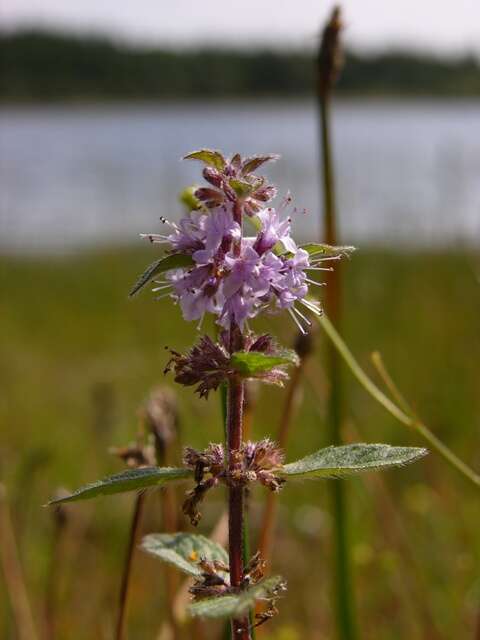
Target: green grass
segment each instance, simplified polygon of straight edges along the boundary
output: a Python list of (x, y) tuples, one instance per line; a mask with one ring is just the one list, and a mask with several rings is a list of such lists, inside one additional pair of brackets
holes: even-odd
[[(0, 435), (1, 478), (9, 489), (18, 540), (37, 619), (41, 620), (52, 527), (51, 512), (41, 507), (59, 486), (74, 487), (121, 468), (107, 453), (108, 447), (133, 440), (137, 426), (137, 409), (153, 385), (173, 383), (162, 374), (167, 358), (164, 346), (182, 350), (192, 342), (196, 332), (166, 300), (155, 304), (148, 292), (128, 301), (128, 288), (154, 255), (153, 250), (124, 248), (55, 259), (0, 258), (2, 289), (0, 308)], [(480, 539), (478, 535), (478, 494), (464, 479), (434, 455), (409, 468), (347, 481), (353, 507), (352, 524), (358, 607), (363, 638), (375, 640), (433, 637), (473, 637), (473, 622), (480, 597)], [(398, 254), (370, 250), (358, 252), (345, 266), (346, 289), (344, 338), (370, 373), (369, 352), (378, 348), (397, 383), (428, 425), (469, 464), (480, 470), (480, 294), (478, 256), (458, 252)], [(109, 638), (132, 502), (128, 495), (71, 506), (60, 585), (62, 605), (59, 638)], [(271, 626), (279, 638), (334, 638), (329, 604), (330, 528), (327, 494), (320, 482), (287, 487), (283, 493), (274, 569), (289, 578), (290, 595), (280, 603), (281, 614)], [(345, 370), (348, 400), (347, 438), (396, 444), (423, 444), (373, 401)], [(303, 401), (291, 436), (290, 460), (327, 444), (322, 397), (326, 384), (320, 352), (309, 366)], [(135, 572), (131, 612), (132, 638), (152, 638), (162, 619), (162, 576), (158, 562), (139, 554)], [(182, 441), (199, 446), (222, 438), (218, 398), (200, 402), (189, 389), (179, 389)], [(262, 388), (255, 413), (255, 437), (275, 431), (281, 410), (282, 390)], [(288, 315), (263, 322), (262, 329), (268, 328), (289, 346), (294, 334)], [(5, 588), (0, 580), (0, 637), (14, 636)], [(221, 509), (222, 491), (217, 491), (206, 505), (200, 529), (206, 533)], [(161, 527), (156, 494), (151, 495), (147, 530)], [(260, 512), (255, 506), (250, 520), (254, 532)], [(426, 633), (434, 625), (438, 635)]]

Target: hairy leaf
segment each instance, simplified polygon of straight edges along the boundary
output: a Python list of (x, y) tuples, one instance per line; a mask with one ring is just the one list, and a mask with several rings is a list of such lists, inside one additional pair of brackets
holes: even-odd
[(60, 498), (51, 500), (48, 504), (53, 504), (90, 499), (99, 496), (126, 492), (164, 484), (164, 483), (182, 480), (191, 477), (194, 473), (190, 470), (185, 468), (155, 467), (144, 467), (136, 469), (130, 469), (84, 486), (70, 494)]
[(317, 478), (340, 477), (364, 471), (404, 465), (413, 462), (427, 454), (427, 450), (423, 448), (411, 447), (395, 447), (383, 444), (352, 444), (338, 447), (332, 446), (320, 450), (295, 462), (287, 464), (279, 471), (280, 475), (299, 479), (310, 478)]
[(151, 534), (144, 537), (141, 545), (142, 549), (150, 553), (175, 566), (182, 571), (193, 576), (200, 576), (202, 572), (198, 564), (199, 560), (204, 559), (211, 561), (216, 560), (228, 565), (228, 555), (225, 549), (221, 545), (210, 540), (202, 535), (187, 533), (175, 533), (173, 534)]
[(151, 280), (156, 276), (170, 270), (180, 268), (186, 268), (194, 265), (194, 261), (190, 255), (180, 254), (173, 254), (161, 258), (150, 265), (140, 277), (130, 291), (129, 296), (132, 297)]
[(239, 198), (244, 198), (248, 196), (255, 190), (256, 186), (248, 182), (238, 179), (231, 179), (229, 182), (230, 187), (231, 187)]
[(316, 243), (311, 242), (300, 246), (300, 248), (308, 252), (310, 256), (318, 255), (331, 256), (339, 255), (342, 256), (347, 256), (355, 251), (355, 247), (351, 246), (335, 246), (326, 244)]
[(244, 160), (242, 167), (242, 174), (246, 175), (254, 171), (258, 168), (263, 164), (270, 161), (274, 161), (278, 160), (280, 156), (276, 154), (268, 154), (263, 156), (259, 155), (250, 157)]
[(263, 580), (238, 594), (232, 594), (203, 599), (188, 606), (189, 613), (193, 616), (197, 616), (213, 618), (227, 618), (240, 617), (246, 614), (255, 604), (259, 600), (271, 598), (284, 582), (280, 576), (274, 576)]
[(199, 160), (210, 166), (211, 166), (221, 171), (225, 168), (226, 163), (224, 158), (222, 154), (218, 151), (211, 150), (207, 149), (203, 149), (196, 151), (192, 152), (183, 157), (186, 159), (190, 159)]
[(272, 369), (278, 366), (285, 365), (298, 365), (299, 360), (297, 354), (292, 350), (285, 349), (278, 353), (271, 355), (265, 353), (252, 351), (250, 352), (236, 352), (232, 354), (230, 362), (233, 368), (245, 377), (254, 376)]

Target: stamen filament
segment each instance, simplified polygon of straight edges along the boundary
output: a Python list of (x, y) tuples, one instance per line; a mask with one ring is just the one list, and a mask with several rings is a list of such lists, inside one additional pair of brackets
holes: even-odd
[(306, 335), (308, 333), (307, 332), (296, 317), (291, 308), (287, 308), (287, 310), (292, 319), (299, 330), (302, 334), (302, 335)]

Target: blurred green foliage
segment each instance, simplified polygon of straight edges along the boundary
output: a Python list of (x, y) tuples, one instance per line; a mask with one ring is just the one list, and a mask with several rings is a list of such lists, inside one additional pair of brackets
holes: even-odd
[[(255, 96), (298, 96), (311, 94), (314, 86), (314, 55), (308, 51), (211, 48), (178, 50), (140, 47), (112, 41), (106, 38), (37, 31), (0, 32), (0, 100), (39, 101), (87, 99), (143, 99), (150, 100), (167, 98)], [(373, 95), (430, 95), (480, 96), (480, 68), (477, 58), (467, 56), (451, 59), (398, 51), (372, 55), (347, 54), (346, 65), (338, 86), (338, 94)]]
[[(172, 384), (172, 378), (163, 376), (167, 346), (183, 351), (196, 336), (195, 326), (181, 321), (179, 312), (169, 301), (153, 302), (147, 291), (128, 301), (127, 293), (136, 276), (156, 257), (155, 248), (143, 245), (137, 249), (120, 249), (55, 258), (1, 257), (0, 344), (0, 434), (1, 479), (9, 489), (18, 541), (37, 620), (41, 621), (51, 551), (52, 513), (41, 507), (60, 484), (72, 488), (123, 468), (106, 450), (134, 439), (138, 425), (137, 410), (154, 384)], [(446, 639), (471, 637), (479, 599), (480, 539), (478, 535), (478, 492), (434, 454), (424, 460), (405, 469), (344, 481), (352, 500), (351, 530), (359, 616), (365, 640)], [(478, 320), (480, 316), (479, 256), (460, 252), (398, 253), (360, 249), (343, 267), (346, 280), (344, 337), (364, 367), (372, 374), (368, 353), (378, 347), (400, 388), (432, 429), (474, 468), (480, 469), (480, 339)], [(110, 637), (132, 504), (131, 494), (66, 507), (68, 517), (59, 575), (60, 610), (58, 639), (78, 640)], [(289, 486), (282, 492), (273, 570), (289, 578), (289, 595), (279, 603), (280, 616), (265, 628), (269, 639), (333, 639), (329, 587), (330, 523), (326, 484), (307, 483)], [(344, 369), (348, 398), (346, 439), (420, 446), (422, 442), (378, 406)], [(321, 351), (308, 365), (303, 397), (287, 453), (291, 461), (327, 443), (324, 408), (326, 381)], [(134, 639), (154, 638), (164, 616), (163, 566), (139, 552), (135, 563), (130, 622)], [(214, 393), (208, 401), (196, 399), (191, 389), (178, 389), (182, 442), (199, 447), (222, 438), (220, 406)], [(283, 390), (262, 387), (256, 400), (253, 437), (275, 433), (282, 407)], [(208, 534), (222, 510), (224, 494), (218, 489), (205, 503), (199, 532)], [(269, 329), (290, 347), (295, 329), (284, 315), (258, 324), (257, 329)], [(0, 578), (0, 637), (11, 638), (14, 634), (4, 583)], [(149, 495), (145, 531), (162, 530), (157, 492)], [(251, 531), (256, 535), (264, 491), (259, 489), (252, 500)]]

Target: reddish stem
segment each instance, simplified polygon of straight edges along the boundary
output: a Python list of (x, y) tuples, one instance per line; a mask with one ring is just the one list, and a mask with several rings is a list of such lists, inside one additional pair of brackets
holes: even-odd
[[(229, 486), (229, 548), (230, 582), (232, 587), (239, 587), (243, 579), (243, 551), (244, 507), (244, 489), (240, 486)], [(232, 378), (229, 383), (228, 392), (227, 415), (227, 443), (229, 472), (234, 470), (235, 460), (231, 454), (233, 450), (237, 450), (241, 447), (242, 441), (243, 408), (244, 400), (244, 384), (240, 379)], [(232, 619), (232, 640), (250, 640), (249, 622), (248, 618)]]

